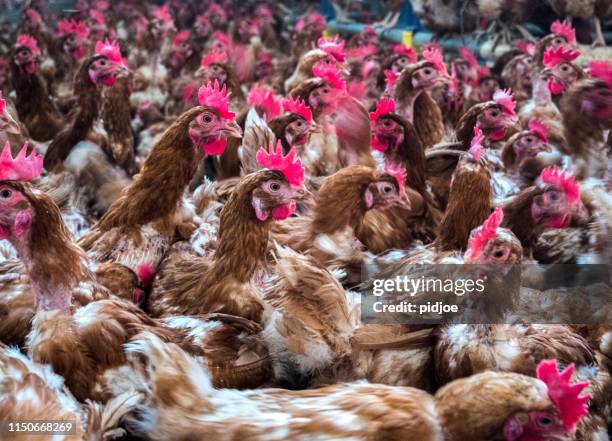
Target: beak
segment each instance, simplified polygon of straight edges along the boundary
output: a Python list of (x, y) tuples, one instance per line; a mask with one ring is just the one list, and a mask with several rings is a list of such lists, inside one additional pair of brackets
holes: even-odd
[(21, 132), (19, 124), (7, 113), (3, 116), (3, 123), (5, 123), (6, 124), (5, 129), (8, 133), (13, 134), (20, 134)]
[(405, 196), (401, 196), (397, 204), (397, 206), (404, 209), (408, 211), (411, 210), (412, 206), (410, 201), (407, 195)]
[(317, 123), (313, 121), (310, 123), (309, 132), (310, 134), (314, 133), (318, 133), (321, 132), (321, 126)]
[(221, 129), (221, 133), (227, 138), (235, 138), (239, 139), (242, 138), (242, 130), (238, 124), (234, 121), (232, 121), (228, 123)]
[(293, 199), (298, 200), (304, 199), (306, 196), (311, 194), (311, 192), (307, 190), (304, 186), (298, 188), (294, 187), (293, 186), (294, 194)]

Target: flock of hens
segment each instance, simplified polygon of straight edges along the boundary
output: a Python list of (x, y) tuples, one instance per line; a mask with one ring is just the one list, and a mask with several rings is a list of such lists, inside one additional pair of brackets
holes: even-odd
[[(70, 17), (57, 17), (36, 1), (23, 16), (0, 60), (0, 277), (0, 438), (48, 440), (317, 440), (512, 441), (607, 440), (612, 408), (612, 325), (513, 324), (416, 326), (360, 322), (361, 268), (383, 268), (387, 278), (427, 263), (506, 264), (609, 263), (612, 255), (612, 61), (582, 59), (570, 22), (554, 21), (549, 34), (533, 42), (524, 40), (489, 67), (466, 48), (448, 55), (435, 42), (414, 50), (382, 39), (371, 25), (345, 39), (327, 36), (325, 18), (313, 11), (289, 21), (275, 14), (276, 2), (172, 1), (161, 6), (141, 1), (80, 0)], [(9, 430), (8, 421), (73, 421), (74, 434), (25, 434)], [(612, 318), (612, 304), (592, 313)]]

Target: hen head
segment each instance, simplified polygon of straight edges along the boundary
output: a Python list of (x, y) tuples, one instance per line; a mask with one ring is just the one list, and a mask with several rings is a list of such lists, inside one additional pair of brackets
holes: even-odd
[(295, 115), (285, 127), (284, 134), (285, 139), (288, 145), (299, 147), (305, 146), (308, 142), (312, 133), (317, 130), (318, 126), (314, 122), (310, 122), (299, 116)]
[(189, 40), (190, 36), (189, 31), (182, 31), (177, 33), (173, 41), (170, 56), (170, 63), (174, 68), (178, 68), (182, 66), (188, 58), (192, 55), (194, 51), (192, 46)]
[(511, 143), (511, 147), (514, 154), (514, 166), (520, 166), (523, 161), (529, 158), (534, 158), (541, 153), (546, 152), (551, 152), (551, 148), (546, 139), (543, 138), (531, 130), (520, 132)]
[(106, 40), (103, 42), (99, 41), (96, 43), (95, 54), (87, 64), (87, 72), (92, 83), (98, 86), (103, 85), (111, 88), (115, 83), (118, 76), (122, 73), (127, 71), (126, 63), (122, 58), (118, 44), (114, 41), (110, 42)]
[(295, 149), (292, 149), (284, 156), (281, 143), (277, 141), (276, 148), (271, 144), (266, 151), (263, 147), (257, 152), (256, 158), (258, 162), (265, 169), (255, 173), (258, 185), (251, 191), (251, 205), (255, 212), (256, 218), (262, 222), (267, 220), (271, 217), (275, 220), (283, 220), (294, 214), (296, 207), (296, 200), (301, 198), (306, 194), (303, 186), (304, 176), (304, 170), (299, 159), (295, 160)]
[(580, 78), (580, 74), (571, 62), (567, 61), (564, 61), (552, 67), (545, 68), (542, 72), (542, 76), (547, 82), (550, 92), (554, 95), (558, 95), (564, 92)]
[(363, 194), (363, 200), (366, 210), (375, 209), (384, 210), (396, 206), (400, 206), (408, 210), (411, 206), (404, 187), (405, 175), (405, 171), (399, 170), (400, 174), (399, 176), (393, 171), (384, 171), (386, 172), (376, 171), (373, 175), (371, 181), (365, 187)]
[(221, 85), (226, 84), (229, 77), (227, 62), (227, 53), (221, 50), (216, 50), (216, 48), (201, 58), (201, 66), (196, 73), (196, 76), (200, 77), (204, 83), (213, 82), (217, 82)]
[(7, 110), (5, 101), (2, 97), (2, 93), (0, 91), (0, 132), (5, 132), (13, 134), (20, 134), (20, 128), (19, 124), (15, 121)]
[(149, 22), (149, 29), (154, 39), (158, 41), (166, 37), (176, 30), (173, 19), (167, 4), (163, 6), (155, 8), (152, 13), (152, 18)]
[(39, 13), (35, 9), (29, 8), (25, 10), (24, 31), (31, 34), (35, 33), (39, 30), (42, 22), (42, 19)]
[(394, 58), (389, 67), (390, 70), (398, 74), (402, 72), (404, 68), (406, 68), (411, 62), (411, 60), (405, 55), (399, 55), (395, 57)]
[(0, 239), (7, 239), (13, 241), (23, 239), (25, 234), (29, 231), (32, 221), (34, 209), (29, 201), (26, 188), (19, 181), (26, 181), (34, 179), (40, 175), (42, 168), (42, 157), (35, 152), (26, 157), (28, 147), (27, 142), (15, 159), (12, 156), (10, 146), (7, 141), (0, 155)]
[(0, 183), (0, 239), (5, 239), (12, 241), (22, 239), (29, 229), (31, 225), (33, 214), (33, 209), (23, 192), (20, 190), (21, 186), (15, 183), (10, 182)]
[(202, 86), (198, 92), (198, 96), (199, 104), (203, 107), (203, 111), (193, 119), (189, 125), (188, 133), (194, 147), (202, 149), (207, 155), (217, 155), (222, 154), (227, 144), (227, 138), (240, 138), (243, 132), (235, 121), (235, 114), (229, 111), (229, 98), (230, 94), (226, 90), (226, 86), (220, 87), (217, 82), (213, 83), (209, 82), (206, 86)]
[[(491, 76), (486, 76), (481, 79), (477, 84), (476, 97), (479, 102), (485, 102), (491, 100), (494, 92), (500, 88), (500, 83), (495, 77)], [(529, 88), (531, 83), (529, 81)]]
[(244, 43), (249, 43), (250, 39), (258, 35), (259, 35), (259, 29), (260, 25), (258, 19), (244, 17), (238, 20), (237, 25), (237, 35), (240, 41)]
[(499, 141), (504, 139), (509, 129), (514, 127), (518, 122), (518, 118), (514, 110), (515, 104), (512, 96), (509, 91), (498, 90), (493, 95), (493, 100), (488, 102), (480, 112), (477, 117), (475, 126), (482, 130), (487, 138), (493, 141)]
[(428, 90), (434, 86), (440, 75), (440, 74), (433, 64), (429, 62), (421, 62), (417, 68), (412, 71), (411, 78), (411, 85), (413, 89), (418, 90)]
[(576, 93), (580, 93), (581, 109), (582, 112), (601, 121), (604, 121), (612, 124), (612, 63), (603, 61), (592, 61), (589, 65), (589, 72), (593, 79), (584, 83)]
[(341, 73), (334, 66), (318, 63), (313, 68), (313, 72), (320, 85), (314, 88), (310, 93), (308, 97), (308, 103), (311, 108), (325, 114), (332, 114), (337, 108), (340, 100), (346, 96), (346, 85)]
[(192, 28), (195, 34), (198, 38), (205, 39), (211, 35), (212, 31), (212, 27), (210, 22), (208, 18), (204, 15), (200, 15), (196, 17), (196, 20)]
[(573, 178), (556, 168), (547, 168), (542, 171), (540, 178), (543, 187), (541, 192), (534, 196), (531, 206), (531, 214), (533, 222), (546, 228), (564, 228), (568, 226), (574, 217), (584, 217), (585, 209), (580, 197), (580, 189), (578, 184)]
[(24, 72), (31, 75), (35, 73), (37, 69), (37, 65), (41, 53), (39, 48), (35, 39), (29, 35), (22, 34), (17, 39), (13, 59), (14, 62), (17, 67)]
[(469, 264), (479, 264), (483, 265), (494, 264), (516, 264), (522, 261), (523, 253), (523, 249), (521, 244), (517, 237), (508, 229), (499, 227), (503, 220), (503, 211), (501, 207), (498, 207), (481, 226), (472, 230), (468, 243), (468, 248), (465, 254), (465, 262)]
[(75, 60), (79, 60), (86, 56), (89, 32), (89, 27), (83, 22), (72, 20), (62, 20), (59, 25), (59, 36), (62, 42), (62, 48), (65, 53), (69, 55)]
[(553, 405), (551, 409), (535, 410), (516, 413), (506, 420), (503, 430), (504, 436), (507, 441), (567, 441), (575, 439), (574, 434), (577, 423), (588, 413), (587, 403), (590, 397), (589, 395), (580, 395), (584, 388), (588, 386), (588, 382), (574, 383), (569, 383), (575, 367), (572, 363), (564, 370), (558, 373), (556, 360), (544, 360), (537, 366), (537, 377), (546, 387), (548, 397)]

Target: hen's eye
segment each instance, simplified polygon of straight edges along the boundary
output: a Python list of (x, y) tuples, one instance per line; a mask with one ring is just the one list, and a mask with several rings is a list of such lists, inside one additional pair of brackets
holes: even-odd
[(0, 198), (6, 199), (10, 198), (12, 194), (11, 190), (7, 189), (4, 189), (0, 191)]
[(492, 110), (490, 113), (491, 116), (495, 118), (496, 117), (500, 114), (499, 113), (497, 110)]
[(99, 61), (99, 65), (101, 66), (105, 66), (107, 64), (106, 60), (102, 59)]
[(551, 192), (549, 195), (550, 199), (554, 201), (558, 200), (559, 198), (559, 197), (558, 193), (554, 192)]
[(393, 191), (393, 187), (389, 185), (384, 185), (382, 189), (383, 193), (385, 193), (387, 194)]
[(297, 121), (296, 123), (296, 127), (301, 128), (303, 125), (304, 124), (300, 121)]
[(424, 71), (422, 71), (426, 74), (424, 75), (430, 75), (432, 72), (432, 70), (430, 69), (424, 69)]
[(208, 123), (212, 122), (212, 117), (210, 115), (206, 115), (203, 117), (203, 121), (206, 123)]
[(389, 127), (391, 126), (391, 122), (387, 120), (386, 119), (383, 123), (383, 124), (385, 127)]
[(498, 259), (502, 257), (504, 254), (503, 250), (496, 250), (493, 254), (494, 257)]
[(281, 188), (280, 183), (276, 182), (273, 182), (269, 184), (269, 188), (273, 191), (279, 191)]
[(544, 417), (539, 417), (537, 420), (538, 425), (543, 426), (547, 426), (552, 424), (553, 422), (551, 418), (543, 416)]
[(525, 139), (526, 143), (530, 144), (533, 143), (534, 139), (531, 137), (526, 137)]

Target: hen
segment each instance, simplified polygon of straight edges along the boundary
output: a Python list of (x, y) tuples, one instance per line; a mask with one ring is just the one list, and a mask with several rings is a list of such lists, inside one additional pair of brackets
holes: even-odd
[(16, 94), (16, 107), (19, 119), (26, 127), (31, 137), (38, 141), (48, 141), (54, 138), (61, 126), (61, 116), (50, 96), (50, 90), (45, 80), (38, 71), (40, 62), (41, 52), (36, 41), (32, 36), (23, 34), (18, 37), (11, 58), (11, 71), (13, 84)]
[[(296, 210), (296, 200), (304, 195), (303, 185), (304, 173), (300, 162), (294, 160), (294, 149), (284, 157), (279, 143), (275, 149), (271, 144), (269, 153), (262, 148), (258, 153), (257, 159), (264, 169), (243, 177), (233, 190), (221, 211), (217, 247), (212, 256), (187, 260), (172, 260), (163, 266), (153, 288), (149, 301), (149, 309), (154, 316), (166, 316), (180, 314), (197, 314), (213, 312), (220, 312), (232, 314), (260, 322), (264, 319), (265, 308), (254, 286), (254, 276), (265, 261), (269, 231), (273, 220), (284, 220)], [(240, 255), (235, 252), (237, 243), (244, 252)]]

